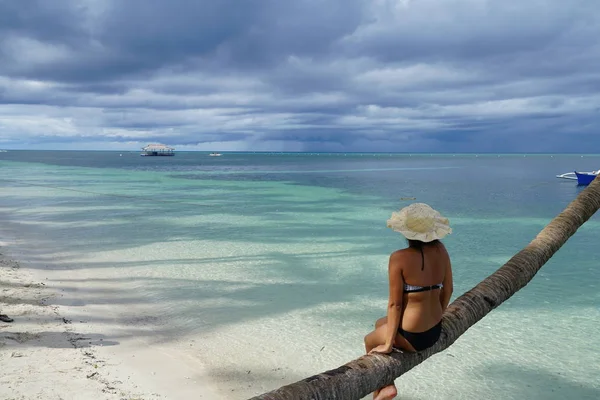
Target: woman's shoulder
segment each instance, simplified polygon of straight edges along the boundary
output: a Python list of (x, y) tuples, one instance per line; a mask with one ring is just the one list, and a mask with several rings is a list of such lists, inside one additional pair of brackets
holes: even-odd
[(406, 248), (400, 249), (393, 251), (390, 255), (391, 258), (395, 258), (404, 256), (409, 253), (413, 250), (409, 247)]
[(440, 241), (438, 241), (436, 245), (437, 249), (447, 256), (449, 256), (449, 254), (445, 245)]
[(406, 260), (413, 256), (414, 251), (415, 250), (409, 247), (408, 247), (403, 249), (399, 249), (395, 251), (390, 254), (390, 262), (393, 263), (402, 263)]

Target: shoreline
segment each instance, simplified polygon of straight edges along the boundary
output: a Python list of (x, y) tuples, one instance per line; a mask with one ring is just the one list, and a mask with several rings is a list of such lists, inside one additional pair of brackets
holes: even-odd
[[(58, 285), (51, 272), (28, 267), (32, 265), (18, 253), (18, 246), (12, 243), (0, 242), (0, 312), (14, 319), (11, 323), (0, 322), (0, 369), (3, 373), (0, 379), (0, 398), (13, 399), (138, 399), (148, 400), (201, 398), (210, 399), (221, 399), (207, 377), (198, 361), (172, 351), (172, 347), (137, 339), (135, 334), (119, 335), (119, 330), (126, 331), (128, 327), (109, 324), (115, 321), (106, 315), (96, 315), (99, 309), (75, 310), (73, 302), (78, 296), (72, 296)], [(85, 292), (90, 286), (82, 281), (77, 291)]]

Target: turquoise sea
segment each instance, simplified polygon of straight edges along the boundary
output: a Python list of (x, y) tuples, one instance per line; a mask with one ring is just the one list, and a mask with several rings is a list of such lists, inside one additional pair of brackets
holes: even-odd
[[(197, 152), (180, 152), (174, 157), (140, 157), (138, 152), (9, 151), (0, 155), (0, 233), (18, 243), (35, 265), (63, 274), (59, 281), (49, 282), (66, 293), (77, 292), (82, 315), (95, 307), (110, 305), (111, 314), (95, 322), (122, 325), (124, 335), (137, 335), (178, 348), (187, 346), (186, 355), (202, 361), (208, 374), (231, 399), (243, 399), (337, 366), (363, 354), (362, 340), (385, 310), (387, 297), (386, 265), (389, 253), (405, 244), (401, 238), (385, 226), (390, 213), (414, 201), (427, 202), (450, 219), (454, 233), (444, 241), (453, 261), (456, 297), (471, 288), (521, 249), (582, 190), (572, 181), (555, 179), (560, 172), (600, 169), (600, 155), (500, 154), (418, 154), (224, 153), (220, 158)], [(461, 337), (450, 349), (429, 359), (397, 381), (401, 399), (600, 399), (600, 285), (597, 278), (600, 231), (600, 216), (596, 215), (551, 259), (530, 284)]]

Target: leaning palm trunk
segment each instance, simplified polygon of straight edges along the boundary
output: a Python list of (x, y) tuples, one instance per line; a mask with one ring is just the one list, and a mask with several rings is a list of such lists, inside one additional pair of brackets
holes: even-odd
[(494, 273), (454, 301), (447, 309), (442, 320), (442, 335), (434, 346), (419, 353), (403, 353), (395, 352), (388, 356), (376, 354), (364, 356), (336, 369), (328, 371), (253, 398), (252, 400), (320, 400), (332, 399), (343, 400), (360, 399), (375, 390), (391, 383), (397, 378), (436, 353), (446, 349), (473, 325), (529, 283), (539, 270), (559, 249), (600, 207), (600, 178), (596, 178), (590, 185), (538, 234), (534, 240)]

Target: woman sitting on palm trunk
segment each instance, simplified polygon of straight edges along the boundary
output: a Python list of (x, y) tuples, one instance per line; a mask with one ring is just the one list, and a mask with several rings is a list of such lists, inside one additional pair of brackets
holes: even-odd
[[(442, 314), (448, 305), (453, 289), (451, 262), (445, 247), (439, 240), (452, 231), (446, 218), (426, 204), (415, 203), (393, 214), (387, 222), (387, 226), (400, 233), (408, 240), (408, 247), (394, 252), (390, 255), (388, 268), (389, 282), (389, 299), (386, 317), (377, 320), (374, 331), (367, 335), (364, 340), (367, 353), (390, 353), (393, 347), (410, 352), (422, 351), (434, 345), (440, 337)], [(374, 400), (384, 400), (393, 398), (398, 394), (395, 385), (391, 384), (374, 392)]]

